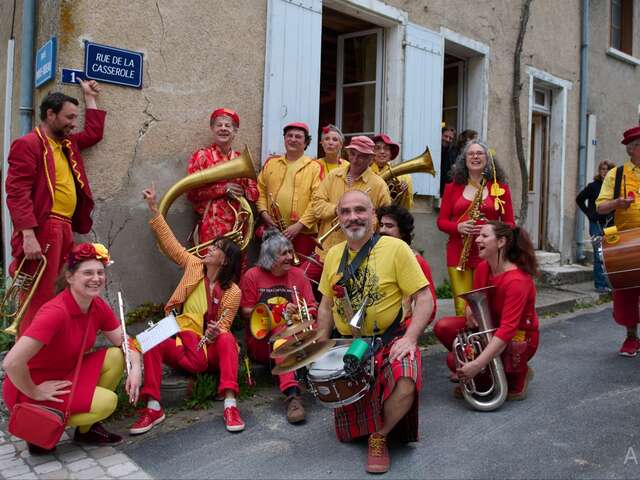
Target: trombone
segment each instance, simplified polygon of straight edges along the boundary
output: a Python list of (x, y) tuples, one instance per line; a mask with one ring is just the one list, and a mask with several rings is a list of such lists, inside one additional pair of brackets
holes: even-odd
[[(27, 257), (22, 259), (15, 273), (10, 286), (7, 289), (0, 303), (0, 311), (2, 316), (12, 320), (12, 324), (3, 330), (5, 333), (17, 336), (20, 323), (26, 311), (41, 280), (47, 265), (47, 260), (45, 255), (48, 245), (47, 245), (40, 258), (37, 267), (33, 274), (28, 274), (22, 271)], [(13, 305), (15, 305), (15, 311), (5, 311)], [(22, 292), (28, 292), (25, 296)]]

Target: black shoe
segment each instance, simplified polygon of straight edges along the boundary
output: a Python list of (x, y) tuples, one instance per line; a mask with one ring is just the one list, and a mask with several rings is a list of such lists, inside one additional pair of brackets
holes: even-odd
[(44, 448), (31, 443), (27, 443), (29, 453), (32, 455), (44, 455), (49, 454), (54, 453), (56, 449), (55, 445), (53, 448), (49, 449)]
[(96, 445), (117, 445), (121, 443), (123, 439), (122, 437), (116, 434), (108, 432), (102, 425), (101, 423), (95, 423), (88, 432), (84, 433), (79, 432), (81, 431), (77, 427), (74, 434), (74, 442)]

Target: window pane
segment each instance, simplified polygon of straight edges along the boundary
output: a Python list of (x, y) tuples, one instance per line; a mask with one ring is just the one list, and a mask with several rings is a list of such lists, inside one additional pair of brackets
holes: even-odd
[(375, 33), (360, 37), (348, 38), (344, 40), (344, 58), (343, 62), (344, 70), (344, 74), (343, 83), (347, 84), (365, 81), (376, 81), (377, 37)]
[(534, 93), (534, 101), (536, 105), (542, 106), (546, 106), (545, 97), (545, 92), (540, 91), (536, 90)]
[(611, 46), (616, 49), (621, 50), (621, 34), (620, 29), (616, 29), (612, 28), (611, 35)]
[(447, 126), (451, 126), (457, 129), (458, 125), (458, 108), (450, 108), (452, 109), (447, 109), (443, 111), (443, 116), (442, 120)]
[(375, 84), (343, 88), (343, 95), (342, 130), (344, 134), (359, 132), (373, 132), (375, 128)]
[(621, 4), (616, 2), (612, 2), (611, 9), (611, 23), (612, 27), (620, 27), (621, 23), (621, 17), (622, 11)]

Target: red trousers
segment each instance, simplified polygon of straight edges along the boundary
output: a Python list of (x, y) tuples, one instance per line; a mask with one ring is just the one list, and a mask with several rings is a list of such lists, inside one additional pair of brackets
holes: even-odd
[[(70, 220), (63, 220), (57, 217), (50, 217), (39, 229), (37, 236), (38, 241), (47, 260), (47, 265), (39, 284), (21, 321), (18, 334), (21, 335), (31, 323), (35, 315), (42, 305), (52, 299), (55, 294), (55, 284), (68, 254), (73, 247), (73, 234)], [(26, 261), (23, 270), (27, 273), (33, 273), (37, 267), (38, 261)], [(22, 258), (15, 258), (10, 266), (10, 274), (13, 276)]]
[(612, 292), (613, 306), (613, 316), (615, 321), (620, 325), (627, 327), (636, 327), (640, 321), (639, 307), (640, 287), (621, 290), (615, 290)]
[[(245, 340), (246, 346), (249, 356), (252, 360), (265, 365), (269, 365), (273, 361), (270, 357), (272, 350), (272, 346), (268, 341), (268, 337), (262, 340), (258, 340), (249, 334), (245, 336)], [(288, 388), (293, 387), (300, 388), (295, 376), (295, 372), (290, 372), (288, 373), (278, 375), (279, 385), (280, 391), (284, 393)], [(282, 360), (275, 360), (276, 364)]]
[(220, 333), (213, 342), (207, 345), (206, 355), (204, 348), (196, 351), (200, 336), (190, 331), (182, 331), (179, 335), (183, 345), (177, 345), (176, 339), (170, 338), (164, 341), (143, 355), (144, 369), (144, 384), (141, 390), (141, 398), (150, 397), (160, 402), (160, 389), (162, 378), (162, 367), (163, 363), (180, 368), (190, 373), (199, 373), (207, 371), (220, 371), (220, 380), (218, 386), (218, 395), (223, 395), (226, 389), (234, 391), (236, 395), (240, 392), (237, 379), (238, 371), (238, 348), (234, 335), (228, 332)]
[[(539, 331), (527, 331), (525, 334), (525, 340), (520, 342), (512, 341), (508, 343), (501, 356), (509, 388), (509, 393), (518, 393), (522, 391), (527, 374), (528, 368), (528, 362), (534, 355), (537, 350), (539, 338)], [(451, 371), (455, 372), (457, 367), (455, 356), (452, 350), (454, 340), (460, 330), (466, 329), (466, 319), (462, 316), (453, 316), (451, 317), (443, 317), (434, 325), (434, 334), (449, 351), (447, 358), (447, 364)]]

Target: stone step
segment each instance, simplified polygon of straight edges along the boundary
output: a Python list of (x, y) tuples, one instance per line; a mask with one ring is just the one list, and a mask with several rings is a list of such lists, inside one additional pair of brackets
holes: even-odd
[(540, 250), (536, 250), (535, 254), (539, 265), (541, 267), (548, 265), (560, 265), (561, 257), (560, 253), (554, 252), (549, 252)]
[(538, 284), (554, 286), (560, 285), (575, 284), (589, 281), (593, 279), (593, 271), (591, 266), (586, 266), (575, 264), (571, 264), (567, 265), (544, 265), (540, 266), (540, 276), (538, 280)]

